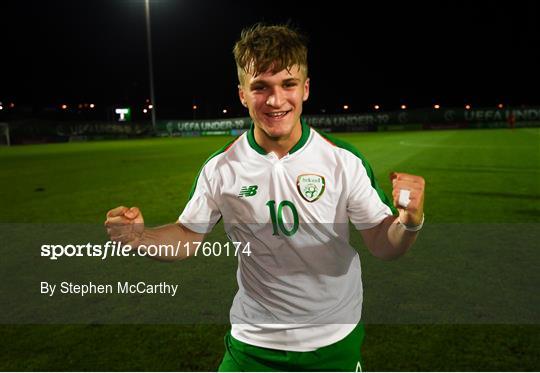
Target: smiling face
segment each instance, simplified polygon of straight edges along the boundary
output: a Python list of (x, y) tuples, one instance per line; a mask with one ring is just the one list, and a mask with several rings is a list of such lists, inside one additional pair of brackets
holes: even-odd
[(309, 78), (307, 78), (305, 70), (294, 64), (289, 70), (285, 69), (274, 74), (271, 70), (256, 76), (245, 73), (239, 86), (239, 96), (242, 104), (248, 108), (250, 116), (254, 123), (257, 137), (275, 141), (284, 141), (292, 137), (301, 136), (301, 128), (300, 119), (303, 103), (309, 97)]

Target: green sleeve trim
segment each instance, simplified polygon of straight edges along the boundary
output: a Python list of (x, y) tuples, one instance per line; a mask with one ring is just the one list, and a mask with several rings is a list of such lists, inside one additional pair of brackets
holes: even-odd
[(361, 160), (366, 170), (367, 174), (371, 181), (371, 185), (376, 191), (383, 203), (387, 205), (391, 210), (394, 216), (400, 214), (393, 204), (393, 202), (388, 198), (383, 190), (379, 186), (375, 177), (371, 166), (363, 154), (358, 151), (354, 146), (345, 141), (332, 137), (325, 133), (317, 131), (318, 133), (326, 139), (333, 144), (338, 147), (346, 150), (352, 153)]
[(212, 159), (220, 154), (226, 152), (239, 137), (237, 137), (209, 156), (209, 157), (204, 163), (200, 169), (193, 183), (189, 194), (188, 201), (192, 198), (195, 191), (198, 180), (202, 171), (207, 163)]

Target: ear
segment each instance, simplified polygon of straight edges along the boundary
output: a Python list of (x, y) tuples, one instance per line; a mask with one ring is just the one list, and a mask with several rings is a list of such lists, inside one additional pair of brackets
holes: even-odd
[(238, 92), (240, 101), (244, 107), (247, 107), (247, 103), (245, 98), (244, 91), (242, 85), (238, 85)]
[(304, 88), (303, 101), (307, 101), (307, 100), (309, 96), (310, 79), (308, 78), (306, 78), (306, 80), (304, 84)]

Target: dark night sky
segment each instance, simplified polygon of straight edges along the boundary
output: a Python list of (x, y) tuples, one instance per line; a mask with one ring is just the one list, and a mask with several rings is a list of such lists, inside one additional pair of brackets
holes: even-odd
[[(153, 51), (157, 112), (160, 117), (178, 117), (190, 112), (193, 101), (202, 107), (209, 116), (226, 106), (234, 113), (245, 114), (237, 101), (235, 69), (231, 49), (242, 28), (258, 21), (291, 22), (309, 35), (310, 43), (311, 97), (305, 111), (315, 113), (324, 108), (329, 112), (338, 111), (341, 104), (348, 103), (354, 111), (365, 112), (374, 103), (381, 103), (388, 108), (396, 108), (402, 102), (412, 107), (426, 107), (437, 101), (445, 105), (461, 105), (468, 101), (480, 105), (494, 105), (500, 101), (515, 105), (540, 103), (540, 25), (539, 6), (536, 1), (524, 2), (509, 1), (504, 4), (464, 2), (435, 2), (413, 5), (388, 2), (367, 3), (357, 2), (326, 1), (319, 5), (297, 2), (259, 1), (151, 0)], [(37, 105), (57, 105), (63, 102), (93, 102), (104, 105), (143, 101), (148, 95), (148, 72), (144, 4), (143, 0), (72, 1), (11, 1), (2, 4), (0, 28), (2, 37), (0, 100)]]

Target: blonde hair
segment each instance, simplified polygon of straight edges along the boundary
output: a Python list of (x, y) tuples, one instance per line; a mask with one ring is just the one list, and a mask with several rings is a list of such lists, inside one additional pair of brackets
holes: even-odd
[(244, 29), (241, 33), (240, 40), (237, 41), (233, 49), (239, 81), (243, 83), (245, 74), (248, 73), (257, 76), (269, 70), (274, 74), (286, 69), (288, 72), (294, 65), (298, 65), (307, 78), (308, 65), (307, 64), (307, 38), (297, 31), (286, 25), (266, 25), (258, 23), (251, 27)]

